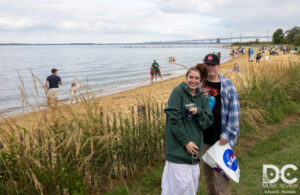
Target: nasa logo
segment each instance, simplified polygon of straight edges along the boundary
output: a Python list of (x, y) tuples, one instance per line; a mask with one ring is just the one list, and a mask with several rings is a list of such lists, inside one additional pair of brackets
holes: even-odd
[(227, 151), (226, 149), (223, 155), (223, 159), (224, 163), (226, 166), (234, 171), (236, 171), (238, 167), (238, 163), (236, 158), (232, 150), (231, 149), (227, 149)]

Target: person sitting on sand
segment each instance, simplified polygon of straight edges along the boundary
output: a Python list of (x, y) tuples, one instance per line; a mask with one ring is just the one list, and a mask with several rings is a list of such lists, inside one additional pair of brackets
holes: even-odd
[(74, 82), (72, 82), (71, 87), (69, 90), (70, 92), (70, 104), (72, 104), (75, 99), (77, 105), (78, 101), (77, 92), (76, 83)]
[(240, 71), (239, 68), (238, 64), (236, 62), (233, 67), (233, 71), (238, 72)]

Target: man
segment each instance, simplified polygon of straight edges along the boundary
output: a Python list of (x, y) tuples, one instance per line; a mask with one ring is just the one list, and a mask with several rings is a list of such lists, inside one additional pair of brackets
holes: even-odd
[[(218, 70), (220, 66), (218, 56), (213, 54), (209, 54), (205, 57), (204, 62), (207, 66), (208, 70), (207, 81), (203, 83), (202, 88), (209, 88), (210, 90), (209, 94), (215, 98), (215, 102), (211, 106), (214, 118), (214, 122), (209, 128), (204, 131), (204, 136), (203, 155), (217, 140), (222, 145), (229, 143), (232, 148), (236, 145), (237, 138), (239, 135), (239, 127), (240, 107), (236, 90), (232, 82), (227, 78), (219, 74)], [(203, 163), (204, 175), (206, 180), (208, 193), (212, 195), (230, 195), (230, 185), (229, 181), (230, 180), (219, 174), (205, 163)]]
[[(45, 85), (47, 90), (47, 103), (49, 107), (51, 104), (51, 99), (54, 99), (54, 102), (55, 108), (58, 104), (58, 99), (59, 89), (59, 85), (62, 85), (61, 77), (57, 76), (57, 69), (53, 68), (51, 71), (52, 73), (51, 75), (47, 77)], [(49, 87), (48, 85), (49, 83)]]
[[(162, 78), (159, 64), (155, 61), (157, 60), (154, 60), (153, 64), (152, 62), (152, 67), (154, 71), (155, 80), (157, 81), (157, 75), (159, 75), (162, 81)], [(152, 79), (153, 82), (153, 77), (151, 77)]]
[(259, 49), (256, 56), (256, 63), (259, 63), (260, 61), (261, 56), (262, 58), (261, 53)]

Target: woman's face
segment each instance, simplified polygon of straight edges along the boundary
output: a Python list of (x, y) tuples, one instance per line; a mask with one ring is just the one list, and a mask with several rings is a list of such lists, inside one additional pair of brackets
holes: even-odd
[(190, 90), (196, 90), (200, 83), (200, 78), (201, 80), (199, 72), (192, 70), (188, 75), (186, 79), (187, 80), (187, 84)]

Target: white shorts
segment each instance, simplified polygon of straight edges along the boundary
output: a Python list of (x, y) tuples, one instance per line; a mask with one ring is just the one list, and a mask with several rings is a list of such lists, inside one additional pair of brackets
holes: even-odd
[(59, 88), (52, 88), (48, 90), (47, 95), (48, 98), (58, 98), (59, 92)]
[(76, 94), (70, 94), (70, 99), (71, 101), (75, 101), (76, 100), (77, 102), (78, 98)]
[(250, 55), (250, 61), (253, 61), (254, 55)]
[(162, 195), (196, 195), (198, 188), (200, 172), (199, 164), (195, 165), (183, 164), (171, 163), (173, 162), (166, 161), (166, 162), (163, 173), (161, 186), (162, 188)]

